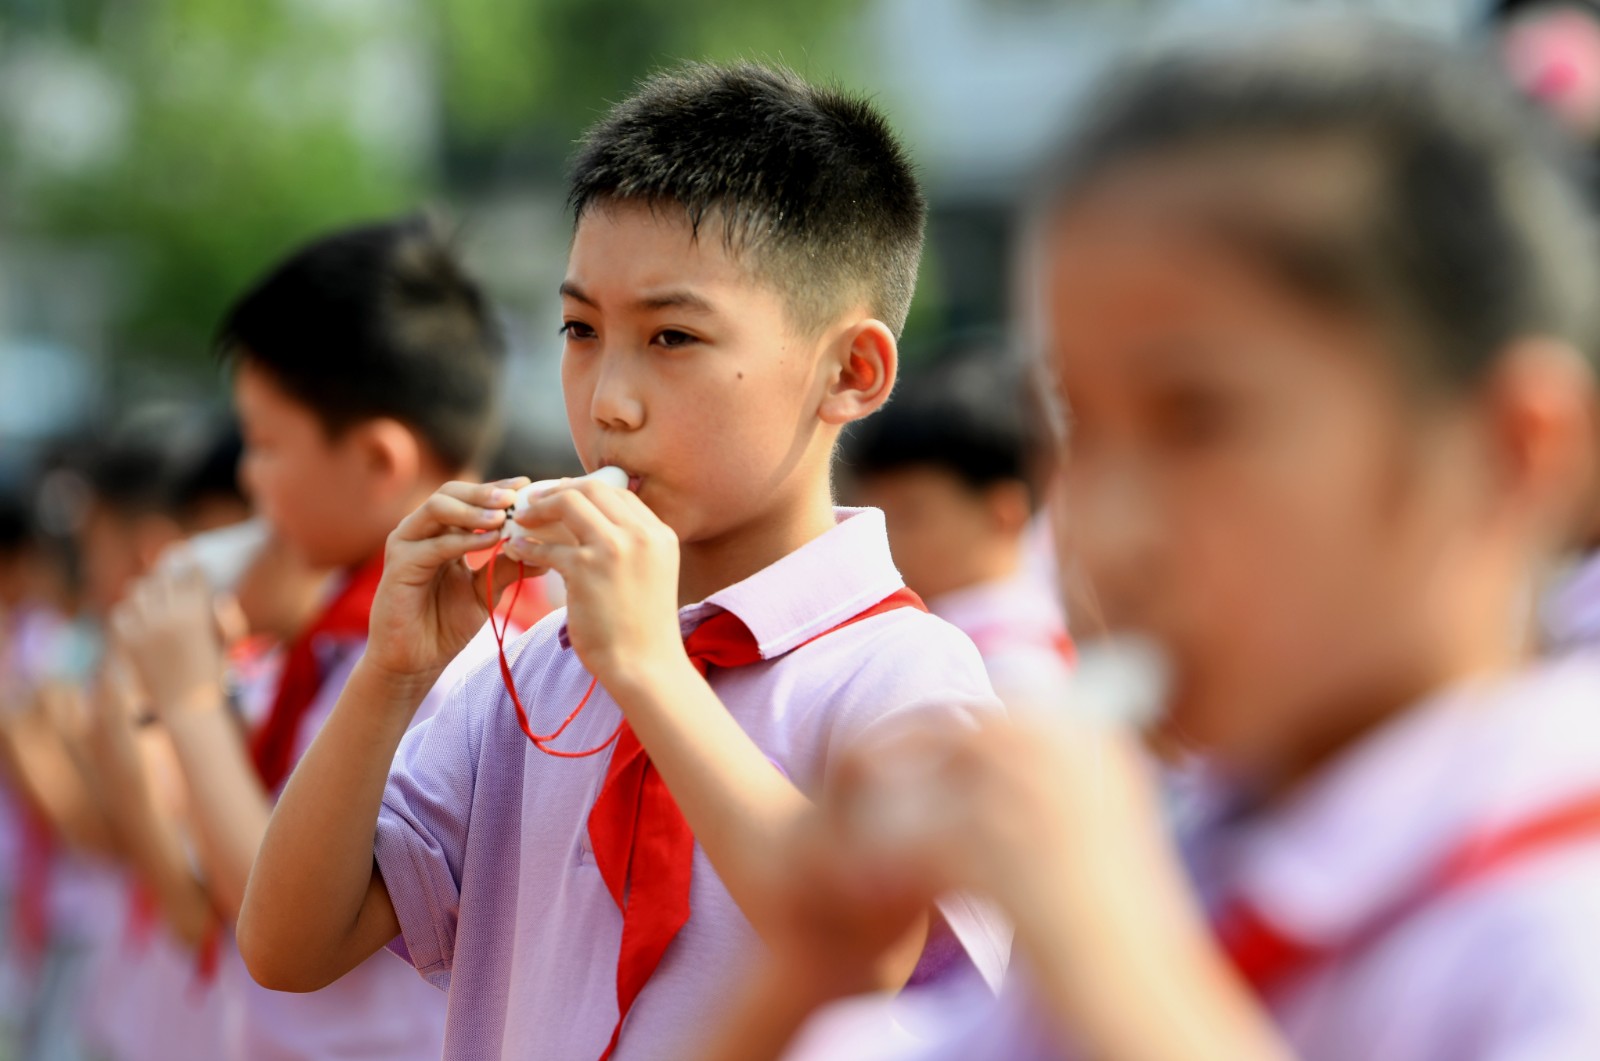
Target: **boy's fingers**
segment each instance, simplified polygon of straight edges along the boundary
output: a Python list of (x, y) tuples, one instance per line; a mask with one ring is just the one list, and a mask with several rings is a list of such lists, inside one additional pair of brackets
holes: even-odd
[(515, 491), (530, 481), (524, 477), (488, 483), (475, 483), (456, 481), (446, 483), (435, 492), (435, 497), (442, 496), (452, 498), (470, 506), (482, 508), (509, 508), (514, 502)]
[(460, 530), (442, 533), (419, 540), (406, 542), (402, 553), (392, 558), (401, 562), (421, 564), (428, 567), (437, 567), (445, 563), (482, 549), (493, 540), (482, 534)]
[(569, 571), (582, 550), (580, 546), (557, 542), (543, 542), (530, 539), (511, 539), (506, 545), (504, 555), (528, 566), (543, 569), (553, 569), (564, 572)]
[(599, 542), (614, 532), (617, 524), (603, 513), (585, 491), (578, 489), (566, 489), (546, 495), (526, 512), (528, 522), (520, 521), (526, 526), (541, 527), (559, 525), (569, 532), (574, 543), (584, 545)]
[(480, 506), (440, 492), (433, 495), (420, 507), (402, 520), (394, 533), (401, 541), (422, 542), (453, 531), (478, 529), (489, 530), (498, 529), (505, 521), (504, 509)]

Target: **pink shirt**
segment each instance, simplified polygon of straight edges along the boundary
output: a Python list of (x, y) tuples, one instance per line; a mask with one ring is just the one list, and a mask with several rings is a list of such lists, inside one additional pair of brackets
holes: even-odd
[(93, 992), (98, 1000), (93, 1026), (97, 1044), (113, 1061), (211, 1061), (225, 1057), (222, 1033), (224, 1011), (216, 983), (207, 984), (197, 976), (195, 954), (171, 936), (162, 923), (149, 925), (148, 939), (133, 940), (126, 925), (97, 974), (102, 981)]
[(928, 609), (966, 634), (976, 645), (995, 690), (1004, 702), (1051, 702), (1059, 699), (1070, 676), (1070, 645), (1053, 583), (1042, 584), (1026, 575), (974, 585), (928, 600)]
[[(1600, 652), (1580, 651), (1507, 680), (1442, 694), (1392, 722), (1314, 778), (1287, 802), (1265, 814), (1200, 826), (1188, 845), (1203, 896), (1243, 895), (1281, 932), (1311, 945), (1334, 944), (1404, 900), (1428, 869), (1469, 839), (1600, 791)], [(1370, 1058), (1386, 1061), (1473, 1061), (1477, 1059), (1588, 1059), (1600, 1055), (1600, 836), (1538, 852), (1433, 900), (1368, 941), (1309, 969), (1272, 998), (1271, 1010), (1297, 1056), (1312, 1061)], [(815, 1021), (791, 1061), (943, 1061), (1073, 1056), (1052, 1043), (1044, 1016), (1022, 976), (1012, 976), (998, 1004), (974, 993), (943, 1006), (944, 1029), (919, 1043), (864, 1001), (836, 1009)]]
[[(394, 945), (431, 982), (449, 993), (446, 1055), (453, 1059), (598, 1058), (616, 1022), (615, 979), (622, 920), (593, 862), (586, 822), (607, 767), (606, 755), (570, 760), (547, 757), (523, 736), (494, 665), (470, 675), (433, 720), (411, 731), (401, 748), (380, 811), (375, 853), (403, 932)], [(965, 636), (933, 616), (909, 608), (881, 614), (805, 644), (900, 588), (880, 512), (841, 510), (837, 527), (755, 575), (679, 613), (685, 633), (718, 609), (735, 613), (756, 636), (764, 662), (713, 674), (713, 686), (726, 707), (778, 768), (807, 793), (816, 792), (841, 750), (893, 716), (921, 710), (992, 710), (997, 707), (978, 656)], [(633, 1007), (616, 1052), (619, 1061), (676, 1056), (716, 1019), (743, 964), (757, 953), (758, 939), (697, 847), (691, 895), (692, 915)], [(511, 667), (537, 728), (552, 729), (581, 699), (590, 678), (561, 638), (564, 613), (558, 611), (516, 643)], [(1007, 932), (977, 906), (956, 897), (942, 908), (966, 955), (959, 963), (997, 980), (1005, 960)], [(581, 749), (604, 741), (621, 719), (614, 702), (599, 689), (560, 744)]]

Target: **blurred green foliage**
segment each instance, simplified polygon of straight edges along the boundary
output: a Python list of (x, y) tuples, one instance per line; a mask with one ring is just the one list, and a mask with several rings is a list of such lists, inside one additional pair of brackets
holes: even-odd
[(840, 23), (862, 0), (809, 0), (804, 4), (758, 4), (734, 0), (156, 0), (0, 0), (0, 225), (33, 241), (88, 245), (105, 252), (129, 280), (109, 324), (115, 353), (183, 365), (202, 365), (218, 315), (265, 263), (321, 228), (404, 209), (492, 182), (554, 186), (574, 138), (597, 113), (651, 69), (679, 58), (753, 56), (779, 59), (813, 74), (832, 74)]

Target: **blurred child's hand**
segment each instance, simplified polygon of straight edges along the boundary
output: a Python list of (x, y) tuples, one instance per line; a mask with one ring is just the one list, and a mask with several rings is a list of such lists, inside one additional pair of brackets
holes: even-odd
[(1021, 722), (1001, 716), (968, 721), (940, 720), (900, 732), (890, 741), (856, 749), (842, 766), (828, 805), (866, 872), (889, 888), (919, 887), (934, 894), (955, 888), (989, 895), (1019, 919), (1036, 905), (1067, 900), (1066, 895), (1103, 883), (1093, 880), (1102, 867), (1121, 864), (1119, 853), (1129, 844), (1143, 844), (1163, 832), (1154, 789), (1135, 739), (1115, 727), (1063, 720)]
[(225, 659), (214, 594), (202, 571), (188, 564), (173, 569), (159, 568), (138, 582), (113, 613), (111, 623), (114, 644), (131, 665), (150, 700), (150, 707), (159, 715), (188, 710), (219, 709), (225, 702), (223, 687)]
[(654, 664), (684, 660), (683, 640), (677, 617), (678, 599), (679, 543), (676, 534), (631, 492), (591, 480), (572, 480), (536, 498), (517, 519), (537, 539), (508, 542), (507, 555), (560, 573), (566, 585), (568, 638), (587, 669), (609, 687), (648, 671)]
[(782, 967), (787, 990), (816, 1002), (874, 990), (893, 990), (901, 987), (925, 940), (926, 917), (937, 895), (909, 876), (876, 874), (859, 857), (827, 810), (819, 809), (803, 818), (786, 845), (787, 866), (781, 875), (782, 903), (787, 912), (787, 931), (767, 939), (774, 960)]
[[(382, 581), (372, 607), (365, 661), (399, 678), (431, 683), (482, 627), (488, 615), (485, 583), (489, 569), (473, 573), (464, 560), (465, 555), (489, 547), (504, 524), (515, 490), (529, 482), (525, 477), (486, 484), (447, 482), (388, 536)], [(519, 577), (515, 563), (496, 564), (493, 598)]]

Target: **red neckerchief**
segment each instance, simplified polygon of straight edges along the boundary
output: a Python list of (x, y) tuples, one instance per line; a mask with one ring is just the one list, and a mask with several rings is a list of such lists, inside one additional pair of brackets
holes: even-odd
[[(695, 841), (689, 826), (630, 726), (622, 723), (604, 783), (589, 818), (588, 829), (597, 866), (624, 919), (617, 975), (618, 1020), (600, 1061), (612, 1056), (630, 1008), (690, 914), (690, 887)], [(685, 639), (685, 650), (703, 677), (713, 668), (726, 669), (755, 663), (762, 659), (756, 640), (744, 623), (730, 612), (721, 612), (704, 621)], [(906, 606), (926, 611), (921, 599), (904, 588), (805, 643), (874, 616)]]
[(1554, 850), (1600, 840), (1600, 793), (1587, 793), (1515, 823), (1479, 833), (1458, 846), (1401, 899), (1343, 939), (1326, 945), (1311, 945), (1284, 934), (1246, 902), (1228, 903), (1216, 923), (1217, 938), (1240, 975), (1261, 997), (1267, 997), (1283, 985), (1315, 967), (1358, 951), (1437, 899), (1498, 872)]
[(50, 828), (41, 817), (30, 808), (24, 807), (20, 816), (20, 859), (18, 878), (18, 893), (14, 903), (13, 913), (18, 952), (32, 971), (42, 962), (50, 938), (49, 891), (56, 845)]
[(270, 715), (252, 737), (250, 752), (259, 777), (268, 792), (275, 793), (293, 767), (292, 757), (300, 725), (321, 688), (323, 677), (316, 651), (317, 643), (324, 638), (366, 638), (372, 604), (383, 572), (382, 554), (351, 572), (345, 584), (310, 625), (300, 631), (287, 647), (277, 693)]

